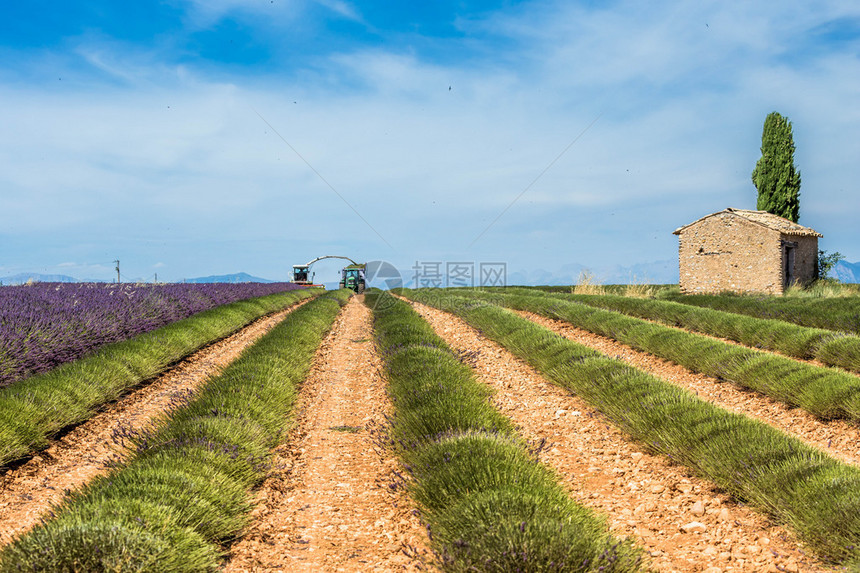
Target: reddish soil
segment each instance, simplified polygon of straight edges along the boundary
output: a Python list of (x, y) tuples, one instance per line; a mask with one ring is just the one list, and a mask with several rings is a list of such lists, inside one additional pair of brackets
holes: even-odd
[(604, 515), (617, 535), (633, 537), (650, 554), (653, 566), (661, 571), (706, 571), (710, 573), (733, 571), (823, 571), (826, 566), (804, 551), (803, 546), (792, 533), (772, 523), (764, 516), (737, 502), (711, 484), (661, 456), (652, 455), (631, 441), (584, 401), (547, 381), (538, 373), (498, 345), (486, 339), (458, 318), (416, 303), (416, 309), (453, 349), (470, 352), (477, 377), (496, 391), (494, 402), (500, 410), (514, 421), (528, 440), (545, 439), (553, 445), (540, 454), (541, 461), (553, 468), (574, 499)]
[(415, 555), (426, 555), (426, 532), (415, 515), (410, 501), (402, 491), (390, 488), (399, 463), (389, 452), (376, 446), (374, 434), (379, 431), (389, 406), (384, 381), (380, 373), (381, 363), (373, 349), (371, 311), (363, 303), (363, 295), (351, 299), (318, 350), (311, 372), (300, 392), (297, 424), (285, 444), (277, 449), (275, 465), (280, 468), (269, 477), (258, 492), (254, 520), (243, 538), (233, 546), (226, 572), (273, 571), (342, 571), (355, 572), (419, 570), (423, 563)]
[(122, 459), (128, 454), (111, 440), (112, 431), (121, 427), (141, 429), (152, 424), (167, 410), (172, 400), (195, 389), (210, 377), (217, 374), (246, 348), (281, 321), (290, 312), (308, 301), (302, 301), (287, 309), (259, 319), (236, 333), (195, 353), (161, 375), (140, 385), (116, 401), (103, 407), (103, 411), (71, 430), (27, 462), (0, 475), (0, 547), (31, 528), (56, 504), (62, 500), (65, 491), (80, 488), (97, 476), (107, 472), (106, 461)]

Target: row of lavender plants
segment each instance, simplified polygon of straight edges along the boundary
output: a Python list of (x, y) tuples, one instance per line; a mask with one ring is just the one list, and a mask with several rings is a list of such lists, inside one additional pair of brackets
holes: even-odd
[(224, 304), (300, 288), (292, 283), (259, 283), (161, 284), (157, 285), (90, 283), (46, 283), (0, 287), (0, 387), (4, 386), (87, 355), (106, 344), (121, 341), (148, 332), (198, 313)]

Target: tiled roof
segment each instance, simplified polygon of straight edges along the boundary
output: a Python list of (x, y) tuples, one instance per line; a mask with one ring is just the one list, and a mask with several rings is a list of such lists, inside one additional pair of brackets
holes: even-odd
[(712, 216), (728, 213), (735, 215), (777, 231), (781, 233), (789, 235), (822, 237), (822, 235), (813, 229), (800, 225), (789, 220), (764, 211), (748, 210), (732, 208), (728, 208), (722, 211), (707, 215), (689, 224), (676, 229), (673, 233), (677, 235), (684, 229)]

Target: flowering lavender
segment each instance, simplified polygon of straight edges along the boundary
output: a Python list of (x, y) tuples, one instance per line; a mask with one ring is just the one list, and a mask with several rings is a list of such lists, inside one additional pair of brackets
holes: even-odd
[(249, 283), (167, 284), (156, 285), (89, 283), (46, 283), (0, 287), (0, 387), (84, 356), (105, 344), (124, 340), (214, 307), (236, 301), (296, 289), (297, 285), (290, 283)]

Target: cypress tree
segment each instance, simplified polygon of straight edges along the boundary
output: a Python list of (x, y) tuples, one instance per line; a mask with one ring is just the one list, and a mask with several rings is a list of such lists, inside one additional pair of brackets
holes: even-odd
[(761, 150), (762, 154), (752, 173), (752, 180), (758, 191), (757, 209), (766, 211), (797, 223), (799, 216), (799, 202), (801, 175), (794, 165), (794, 155), (795, 147), (792, 134), (792, 123), (775, 111), (766, 116), (763, 128)]

